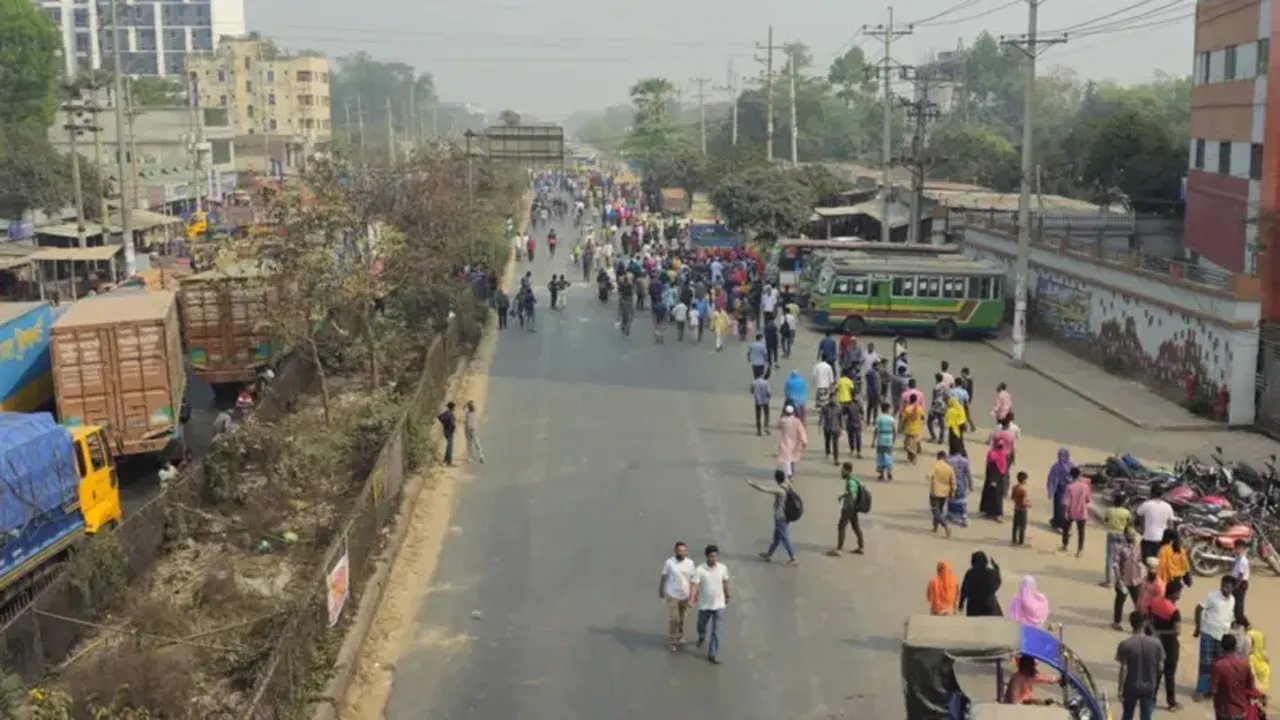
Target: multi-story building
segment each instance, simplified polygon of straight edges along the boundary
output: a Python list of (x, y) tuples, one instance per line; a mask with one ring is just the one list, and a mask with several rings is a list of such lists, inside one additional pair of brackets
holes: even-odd
[(327, 150), (331, 137), (329, 66), (324, 56), (292, 55), (278, 50), (273, 43), (255, 34), (246, 36), (224, 37), (213, 55), (191, 55), (187, 61), (195, 96), (200, 106), (206, 108), (227, 108), (232, 125), (237, 131), (236, 149), (239, 169), (259, 173), (277, 173), (300, 167), (308, 156)]
[[(117, 0), (118, 29), (123, 68), (132, 75), (182, 76), (187, 54), (213, 51), (220, 36), (240, 36), (246, 33), (244, 0)], [(69, 74), (111, 66), (111, 3), (107, 0), (35, 0), (50, 16), (63, 38), (65, 71)]]
[(1185, 247), (1200, 264), (1240, 273), (1259, 272), (1261, 245), (1258, 240), (1263, 210), (1276, 205), (1276, 197), (1267, 198), (1263, 188), (1269, 183), (1275, 196), (1275, 177), (1278, 163), (1266, 161), (1264, 154), (1280, 151), (1264, 140), (1280, 130), (1280, 113), (1268, 112), (1280, 99), (1280, 93), (1269, 87), (1271, 78), (1277, 78), (1269, 47), (1273, 21), (1272, 0), (1201, 0), (1196, 7), (1195, 51), (1190, 116), (1190, 136), (1186, 190)]

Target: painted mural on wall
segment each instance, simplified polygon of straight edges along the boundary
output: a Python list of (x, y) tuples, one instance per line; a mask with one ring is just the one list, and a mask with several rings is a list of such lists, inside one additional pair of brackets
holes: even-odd
[[(1132, 377), (1178, 401), (1185, 400), (1186, 377), (1194, 376), (1199, 392), (1211, 395), (1229, 384), (1233, 354), (1228, 329), (1130, 295), (1091, 285), (1082, 280), (1033, 265), (1030, 303), (1031, 331), (1117, 375)], [(1012, 259), (1000, 254), (969, 251), (969, 256), (999, 263), (1012, 269)]]

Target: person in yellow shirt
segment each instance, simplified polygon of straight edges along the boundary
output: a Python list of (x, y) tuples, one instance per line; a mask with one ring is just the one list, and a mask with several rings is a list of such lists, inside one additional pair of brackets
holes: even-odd
[(834, 388), (836, 401), (842, 408), (848, 406), (853, 402), (855, 389), (854, 382), (846, 373), (842, 373), (836, 382)]
[(947, 461), (947, 455), (945, 451), (939, 451), (934, 464), (928, 473), (927, 477), (930, 489), (929, 494), (929, 502), (932, 515), (933, 529), (935, 534), (940, 527), (945, 531), (946, 537), (950, 538), (951, 532), (948, 523), (946, 509), (947, 501), (955, 491), (956, 483), (955, 471)]
[(906, 453), (908, 462), (914, 464), (921, 449), (921, 437), (924, 429), (925, 413), (923, 405), (913, 402), (904, 405), (900, 411), (900, 427), (904, 440), (904, 449)]
[(1160, 580), (1164, 582), (1166, 586), (1174, 579), (1181, 579), (1184, 585), (1189, 585), (1190, 571), (1188, 554), (1181, 544), (1181, 540), (1176, 530), (1167, 529), (1164, 534), (1161, 545), (1156, 557), (1156, 573)]
[(730, 319), (726, 311), (722, 308), (718, 308), (714, 312), (711, 319), (711, 327), (715, 336), (715, 350), (718, 352), (723, 349), (723, 340), (729, 331), (730, 327)]

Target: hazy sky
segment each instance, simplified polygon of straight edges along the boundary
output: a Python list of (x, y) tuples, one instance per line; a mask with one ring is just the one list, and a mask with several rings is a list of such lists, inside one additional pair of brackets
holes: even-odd
[[(879, 42), (857, 35), (862, 25), (887, 22), (887, 6), (877, 3), (810, 0), (649, 0), (642, 2), (590, 2), (575, 0), (247, 0), (248, 27), (277, 39), (283, 47), (317, 49), (334, 56), (362, 49), (381, 59), (405, 61), (434, 75), (442, 98), (476, 103), (493, 114), (508, 106), (552, 121), (579, 109), (594, 109), (625, 101), (629, 85), (639, 77), (660, 75), (693, 89), (692, 78), (704, 75), (724, 85), (731, 61), (740, 77), (758, 76), (764, 68), (752, 60), (772, 23), (776, 44), (800, 40), (811, 47), (818, 65), (824, 68), (837, 53), (858, 41), (874, 59), (880, 56)], [(1132, 82), (1147, 79), (1157, 70), (1183, 75), (1191, 72), (1194, 0), (1041, 0), (1041, 31), (1069, 28), (1101, 17), (1091, 28), (1112, 30), (1048, 49), (1042, 57), (1044, 66), (1067, 65), (1086, 77)], [(1026, 32), (1027, 4), (1009, 0), (907, 0), (895, 7), (896, 24), (920, 20), (960, 4), (964, 7), (895, 42), (894, 55), (901, 63), (920, 61), (931, 51), (954, 49), (961, 37), (967, 41), (983, 29), (997, 35)], [(1103, 27), (1139, 15), (1128, 27), (1170, 20), (1169, 24), (1120, 32), (1123, 26)], [(957, 21), (991, 11), (977, 20)]]

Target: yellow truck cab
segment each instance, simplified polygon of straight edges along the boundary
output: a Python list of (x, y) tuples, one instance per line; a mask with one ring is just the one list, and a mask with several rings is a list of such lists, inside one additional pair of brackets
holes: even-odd
[(80, 480), (78, 496), (78, 502), (87, 533), (92, 534), (104, 527), (110, 528), (121, 520), (122, 514), (118, 477), (104, 428), (97, 426), (78, 426), (67, 428), (72, 437)]

